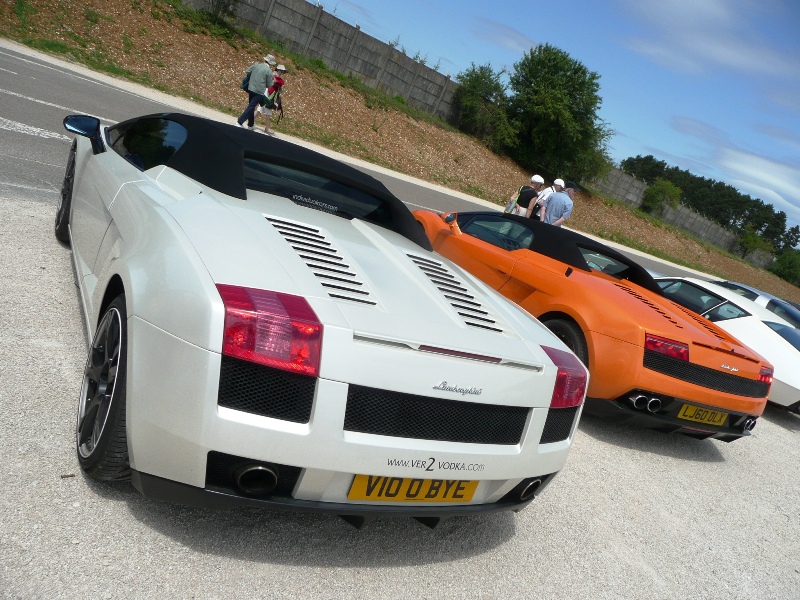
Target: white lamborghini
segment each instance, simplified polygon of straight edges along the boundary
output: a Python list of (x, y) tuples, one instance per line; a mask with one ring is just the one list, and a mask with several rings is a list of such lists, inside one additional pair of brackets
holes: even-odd
[(583, 405), (588, 374), (578, 359), (543, 325), (462, 270), (433, 252), (424, 232), (405, 205), (376, 180), (348, 165), (296, 145), (197, 117), (173, 113), (143, 116), (105, 128), (94, 116), (72, 115), (63, 120), (67, 130), (77, 135), (71, 146), (55, 224), (56, 237), (70, 246), (90, 343), (77, 415), (77, 459), (88, 476), (103, 480), (130, 480), (143, 495), (179, 503), (216, 507), (243, 505), (335, 513), (358, 527), (378, 515), (410, 515), (431, 526), (448, 516), (521, 509), (543, 490), (565, 463)]

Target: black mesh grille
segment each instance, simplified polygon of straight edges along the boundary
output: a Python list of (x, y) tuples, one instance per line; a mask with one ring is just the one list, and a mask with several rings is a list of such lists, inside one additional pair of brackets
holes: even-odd
[(519, 444), (530, 408), (490, 405), (461, 401), (432, 398), (359, 386), (350, 384), (344, 426), (345, 430), (397, 437), (469, 443), (514, 445)]
[(768, 396), (769, 384), (716, 370), (673, 358), (651, 350), (645, 350), (643, 366), (647, 368), (681, 380), (714, 390), (746, 397), (760, 398)]
[(206, 487), (225, 488), (238, 494), (233, 474), (239, 467), (250, 464), (261, 464), (271, 466), (276, 472), (278, 476), (276, 487), (269, 495), (274, 496), (290, 497), (302, 471), (300, 467), (289, 466), (263, 462), (213, 451), (210, 451), (207, 458)]
[(569, 437), (579, 406), (574, 407), (550, 409), (545, 423), (540, 441), (540, 444), (544, 444), (566, 440)]
[(305, 423), (309, 422), (314, 397), (316, 378), (276, 369), (226, 356), (222, 356), (218, 401), (219, 405), (245, 412), (298, 423)]

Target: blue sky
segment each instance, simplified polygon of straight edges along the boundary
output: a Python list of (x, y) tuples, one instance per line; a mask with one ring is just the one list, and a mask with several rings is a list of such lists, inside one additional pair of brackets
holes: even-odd
[(618, 162), (630, 156), (649, 154), (695, 174), (721, 181), (786, 213), (788, 226), (800, 224), (800, 3), (796, 0), (565, 0), (554, 2), (503, 0), (493, 2), (418, 0), (326, 0), (325, 10), (384, 42), (397, 41), (410, 57), (418, 54), (441, 72), (457, 76), (473, 63), (511, 71), (527, 50), (543, 42), (552, 44), (600, 75), (601, 117), (615, 133), (610, 144), (611, 157)]

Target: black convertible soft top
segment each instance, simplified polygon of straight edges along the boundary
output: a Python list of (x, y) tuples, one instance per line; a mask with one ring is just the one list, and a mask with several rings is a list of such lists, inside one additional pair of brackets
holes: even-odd
[(202, 184), (225, 194), (243, 200), (247, 200), (244, 171), (244, 161), (246, 157), (292, 168), (329, 179), (371, 195), (386, 203), (396, 232), (427, 250), (432, 249), (429, 241), (406, 205), (389, 191), (380, 181), (349, 165), (315, 151), (294, 144), (238, 127), (195, 116), (178, 113), (164, 113), (139, 117), (133, 120), (152, 118), (166, 119), (180, 124), (186, 129), (187, 135), (186, 141), (165, 164)]
[(606, 245), (582, 234), (521, 216), (503, 213), (484, 211), (474, 211), (470, 212), (459, 212), (459, 222), (462, 218), (467, 219), (472, 215), (489, 215), (508, 219), (519, 222), (534, 231), (533, 239), (528, 249), (564, 263), (572, 267), (586, 271), (592, 270), (580, 249), (595, 251), (626, 265), (627, 269), (621, 274), (623, 278), (659, 295), (663, 295), (663, 291), (647, 270), (629, 257)]

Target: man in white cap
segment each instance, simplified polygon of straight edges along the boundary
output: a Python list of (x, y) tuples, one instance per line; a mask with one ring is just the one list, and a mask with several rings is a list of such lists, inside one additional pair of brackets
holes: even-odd
[[(249, 99), (248, 105), (238, 119), (237, 122), (240, 127), (245, 127), (250, 129), (254, 129), (255, 111), (268, 87), (273, 86), (273, 73), (271, 69), (276, 63), (275, 57), (271, 54), (264, 57), (263, 63), (259, 62), (255, 63), (248, 68), (245, 72), (249, 77), (249, 82), (247, 88)], [(248, 125), (243, 125), (246, 120)]]
[(554, 179), (553, 185), (541, 191), (538, 201), (541, 206), (540, 215), (540, 220), (544, 222), (546, 221), (547, 208), (549, 197), (556, 192), (561, 192), (564, 188), (564, 182), (561, 178)]
[(548, 197), (545, 215), (543, 218), (543, 222), (560, 227), (572, 214), (574, 204), (573, 199), (577, 186), (572, 182), (568, 182), (565, 187), (563, 180), (557, 179), (554, 183), (559, 189)]
[(510, 197), (505, 212), (507, 212), (530, 218), (534, 213), (534, 218), (539, 218), (535, 216), (538, 211), (537, 201), (540, 189), (545, 180), (539, 175), (533, 175), (531, 178), (531, 186), (524, 185), (519, 188), (517, 192)]

